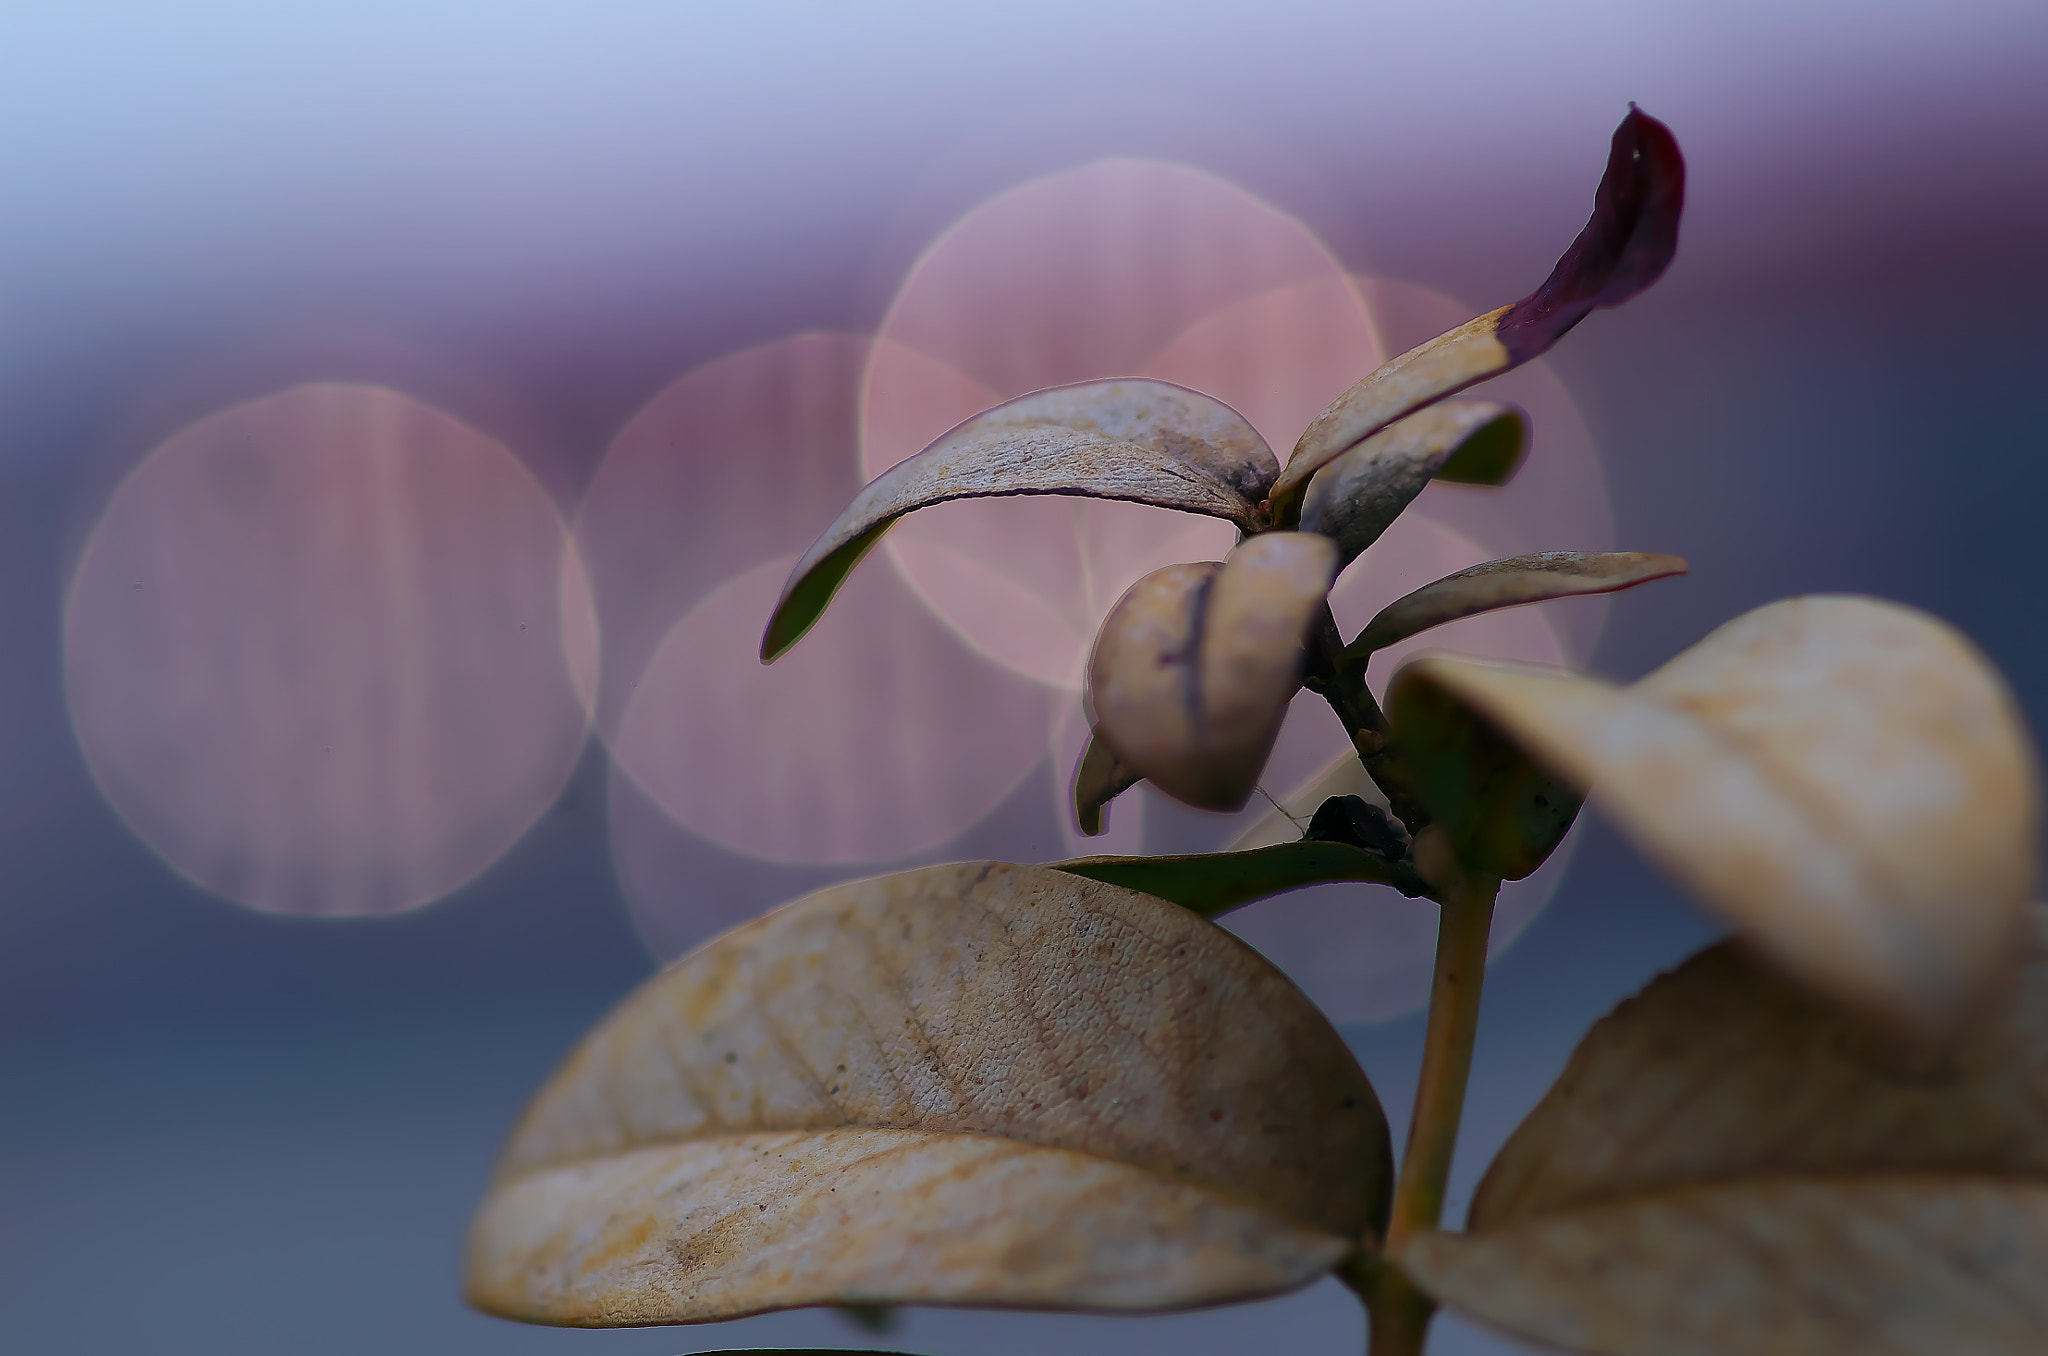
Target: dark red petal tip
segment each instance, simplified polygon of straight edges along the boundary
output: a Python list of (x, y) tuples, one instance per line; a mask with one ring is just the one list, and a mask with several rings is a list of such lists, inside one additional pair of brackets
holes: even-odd
[(1613, 134), (1608, 165), (1597, 190), (1592, 216), (1538, 290), (1516, 303), (1497, 325), (1497, 336), (1519, 363), (1542, 353), (1594, 308), (1618, 305), (1646, 288), (1660, 276), (1674, 255), (1683, 205), (1685, 167), (1677, 144), (1668, 127), (1631, 104), (1631, 110)]

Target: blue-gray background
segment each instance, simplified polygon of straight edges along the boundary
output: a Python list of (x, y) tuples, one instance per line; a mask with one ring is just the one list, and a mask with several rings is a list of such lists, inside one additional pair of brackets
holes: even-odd
[[(0, 16), (0, 1347), (24, 1353), (682, 1352), (726, 1345), (866, 1342), (830, 1314), (779, 1315), (724, 1328), (593, 1333), (525, 1329), (467, 1313), (455, 1296), (459, 1236), (509, 1117), (578, 1030), (652, 967), (623, 908), (606, 852), (604, 763), (589, 752), (556, 807), (492, 870), (448, 900), (390, 921), (307, 922), (255, 914), (203, 894), (164, 868), (100, 801), (73, 742), (63, 703), (57, 628), (63, 581), (104, 498), (149, 439), (230, 401), (314, 377), (434, 384), (363, 333), (398, 337), (517, 392), (536, 469), (573, 488), (626, 417), (666, 381), (715, 356), (806, 329), (870, 330), (918, 247), (992, 190), (1106, 154), (1156, 155), (1213, 170), (1303, 218), (1351, 265), (1495, 305), (1528, 289), (1579, 223), (1604, 137), (1631, 98), (1678, 130), (1693, 172), (1680, 260), (1653, 293), (1576, 331), (1552, 359), (1604, 451), (1623, 545), (1688, 555), (1692, 577), (1616, 603), (1595, 667), (1633, 677), (1745, 607), (1796, 591), (1857, 589), (1919, 604), (1958, 622), (2005, 668), (2037, 728), (2048, 715), (2048, 652), (2037, 585), (2048, 465), (2040, 404), (2048, 240), (2048, 12), (2026, 4), (1623, 5), (1038, 4), (1000, 18), (964, 7), (644, 4), (46, 5), (14, 0)], [(1492, 971), (1459, 1179), (1461, 1193), (1601, 1010), (1715, 931), (1596, 822), (1557, 900)], [(1329, 1284), (1270, 1304), (1148, 1321), (920, 1311), (890, 1341), (927, 1353), (1360, 1348), (1356, 1306)], [(1400, 1130), (1419, 1022), (1349, 1029)], [(1439, 1352), (1513, 1349), (1449, 1321)], [(736, 857), (726, 889), (767, 890)]]

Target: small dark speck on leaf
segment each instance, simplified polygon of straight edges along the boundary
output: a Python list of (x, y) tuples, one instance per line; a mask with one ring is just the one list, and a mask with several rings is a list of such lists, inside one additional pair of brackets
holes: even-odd
[(1219, 1109), (1212, 1109), (1208, 1116), (1212, 1122), (1220, 1122), (1223, 1118), (1223, 1112)]
[(724, 1057), (726, 1063), (730, 1065), (736, 1063), (737, 1056), (735, 1052), (727, 1052)]

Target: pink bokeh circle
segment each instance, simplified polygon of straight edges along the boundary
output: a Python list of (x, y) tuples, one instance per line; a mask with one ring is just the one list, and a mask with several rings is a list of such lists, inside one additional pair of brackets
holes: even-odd
[[(598, 727), (624, 774), (676, 824), (726, 849), (787, 865), (890, 861), (945, 841), (975, 821), (1045, 757), (1046, 692), (968, 651), (907, 591), (884, 560), (859, 566), (812, 633), (771, 667), (756, 658), (761, 632), (794, 558), (826, 528), (862, 484), (857, 447), (857, 396), (871, 342), (858, 336), (812, 332), (727, 355), (670, 382), (620, 430), (585, 498), (576, 526), (594, 580), (606, 649), (605, 681), (596, 701)], [(665, 921), (648, 935), (675, 933)]]
[[(1193, 385), (1228, 402), (1241, 392), (1264, 415), (1300, 403), (1289, 363), (1314, 349), (1310, 369), (1322, 373), (1333, 334), (1361, 374), (1372, 367), (1375, 341), (1344, 270), (1303, 224), (1223, 180), (1184, 166), (1111, 159), (1000, 193), (953, 225), (915, 264), (891, 304), (866, 374), (862, 405), (862, 468), (871, 479), (987, 406), (1049, 385), (1144, 374)], [(1235, 533), (1225, 524), (1138, 506), (1062, 498), (967, 501), (925, 510), (900, 523), (885, 540), (890, 558), (925, 602), (979, 652), (1043, 684), (1074, 690), (1100, 620), (1131, 583), (1161, 565), (1226, 554)], [(1230, 359), (1255, 351), (1265, 356), (1240, 372)], [(981, 568), (977, 579), (953, 567), (963, 560)]]
[(757, 659), (758, 635), (794, 560), (781, 557), (742, 573), (707, 594), (665, 637), (635, 687), (612, 748), (621, 768), (679, 824), (735, 851), (784, 863), (880, 862), (916, 854), (959, 834), (1003, 800), (1045, 756), (1052, 694), (1005, 675), (964, 647), (884, 570), (856, 570), (818, 625), (773, 666)]
[(78, 742), (101, 791), (137, 834), (175, 869), (206, 888), (258, 909), (306, 915), (384, 914), (411, 908), (452, 891), (494, 863), (557, 797), (587, 737), (578, 684), (595, 676), (594, 631), (561, 521), (543, 489), (506, 448), (424, 404), (386, 388), (324, 383), (300, 386), (208, 417), (159, 446), (120, 484), (90, 537), (65, 599), (64, 646), (67, 698)]

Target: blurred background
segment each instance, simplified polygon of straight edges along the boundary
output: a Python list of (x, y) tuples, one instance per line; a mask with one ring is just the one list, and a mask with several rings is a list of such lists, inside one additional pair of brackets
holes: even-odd
[[(2048, 9), (2022, 3), (1457, 6), (1043, 3), (1016, 14), (911, 4), (12, 4), (0, 9), (0, 1208), (0, 1341), (9, 1351), (672, 1353), (727, 1346), (873, 1343), (830, 1312), (775, 1315), (721, 1327), (597, 1333), (520, 1328), (465, 1311), (456, 1282), (462, 1231), (517, 1108), (585, 1026), (661, 961), (780, 900), (833, 881), (963, 856), (1048, 861), (1087, 850), (1060, 812), (1083, 737), (1077, 677), (1095, 619), (1143, 571), (1228, 549), (1208, 522), (1127, 507), (1038, 501), (934, 510), (891, 535), (813, 636), (767, 671), (752, 652), (786, 568), (862, 482), (988, 403), (1056, 382), (1141, 372), (1209, 390), (1244, 410), (1283, 457), (1308, 417), (1383, 357), (1533, 288), (1585, 219), (1611, 131), (1632, 99), (1675, 129), (1691, 168), (1687, 220), (1667, 278), (1496, 387), (1535, 417), (1532, 459), (1506, 491), (1435, 488), (1339, 585), (1338, 613), (1353, 626), (1405, 589), (1477, 560), (1541, 548), (1665, 550), (1690, 558), (1692, 575), (1624, 596), (1460, 624), (1430, 643), (1638, 676), (1741, 610), (1793, 592), (1850, 589), (1919, 604), (1961, 625), (2006, 671), (2037, 728), (2048, 713), (2048, 643), (2037, 583), (2048, 467), (2038, 404), (2048, 303)], [(1509, 901), (1490, 983), (1452, 1212), (1592, 1018), (1718, 931), (1589, 814), (1571, 851)], [(1344, 887), (1255, 906), (1231, 921), (1340, 1020), (1401, 1132), (1414, 1077), (1430, 918), (1389, 892)], [(912, 1311), (886, 1343), (916, 1352), (1360, 1350), (1358, 1308), (1330, 1283), (1262, 1305), (1150, 1320)], [(1242, 828), (1135, 792), (1112, 809), (1108, 851), (1215, 848)], [(1334, 723), (1305, 706), (1291, 717), (1266, 785), (1280, 795), (1338, 751)], [(1520, 1349), (1443, 1319), (1438, 1353)]]

